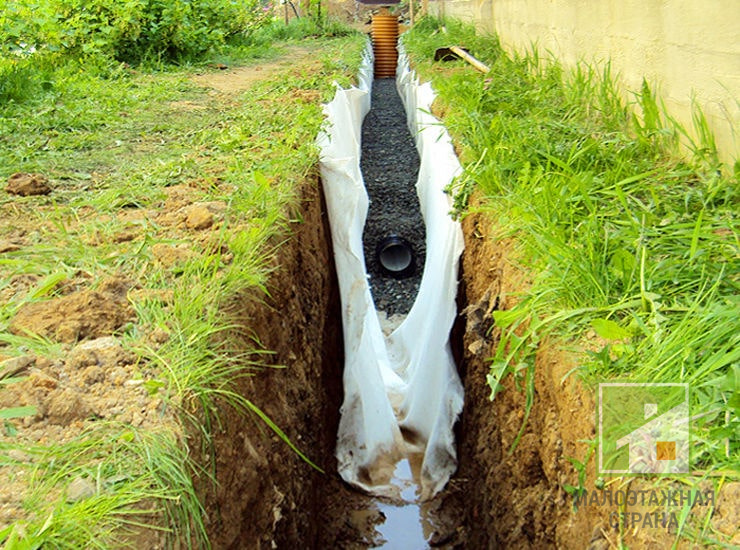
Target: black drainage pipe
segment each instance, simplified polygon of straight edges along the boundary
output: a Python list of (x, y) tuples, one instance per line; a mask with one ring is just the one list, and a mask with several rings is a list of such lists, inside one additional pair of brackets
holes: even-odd
[(401, 279), (409, 277), (413, 275), (415, 271), (415, 257), (413, 249), (410, 243), (405, 239), (397, 235), (391, 235), (380, 240), (376, 249), (376, 258), (384, 274), (397, 279)]

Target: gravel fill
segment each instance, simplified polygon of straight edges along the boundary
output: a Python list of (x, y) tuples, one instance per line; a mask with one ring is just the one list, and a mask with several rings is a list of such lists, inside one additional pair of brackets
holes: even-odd
[[(364, 252), (371, 290), (377, 310), (385, 311), (388, 315), (408, 313), (418, 292), (425, 259), (425, 228), (415, 187), (419, 169), (419, 158), (414, 141), (407, 127), (406, 115), (395, 85), (395, 79), (375, 79), (372, 86), (371, 109), (364, 120), (362, 128), (362, 145), (361, 170), (370, 201), (368, 216), (363, 233)], [(415, 255), (416, 270), (412, 276), (404, 279), (395, 279), (384, 274), (376, 258), (376, 247), (381, 240), (393, 234), (403, 237), (411, 244)]]

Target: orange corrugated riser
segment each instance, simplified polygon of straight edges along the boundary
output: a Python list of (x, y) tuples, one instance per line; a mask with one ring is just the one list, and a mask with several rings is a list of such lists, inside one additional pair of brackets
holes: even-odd
[(374, 66), (374, 74), (375, 78), (391, 78), (395, 77), (398, 53), (396, 48), (398, 37), (398, 32), (399, 26), (397, 17), (386, 13), (380, 13), (373, 16), (371, 29), (374, 54), (375, 59)]

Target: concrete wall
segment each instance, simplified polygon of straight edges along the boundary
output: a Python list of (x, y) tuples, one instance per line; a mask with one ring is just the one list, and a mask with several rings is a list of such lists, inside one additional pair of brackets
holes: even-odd
[(434, 0), (429, 2), (430, 12), (475, 22), (479, 28), (497, 33), (506, 50), (524, 51), (536, 43), (541, 52), (550, 52), (566, 66), (571, 66), (580, 60), (602, 63), (611, 59), (613, 72), (618, 72), (620, 85), (627, 99), (630, 91), (639, 90), (644, 76), (662, 98), (670, 114), (690, 129), (692, 97), (701, 106), (715, 135), (721, 158), (730, 164), (740, 156), (740, 122), (740, 0)]

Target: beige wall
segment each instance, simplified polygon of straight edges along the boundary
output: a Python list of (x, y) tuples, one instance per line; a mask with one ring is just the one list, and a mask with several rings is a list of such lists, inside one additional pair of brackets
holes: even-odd
[(523, 51), (536, 42), (540, 50), (552, 52), (565, 65), (572, 65), (580, 60), (602, 63), (609, 59), (624, 91), (639, 90), (644, 76), (657, 89), (671, 115), (690, 128), (692, 96), (702, 108), (713, 130), (723, 161), (731, 162), (740, 157), (740, 94), (740, 0), (433, 0), (430, 4), (430, 12), (477, 22), (480, 28), (497, 32), (505, 48)]

